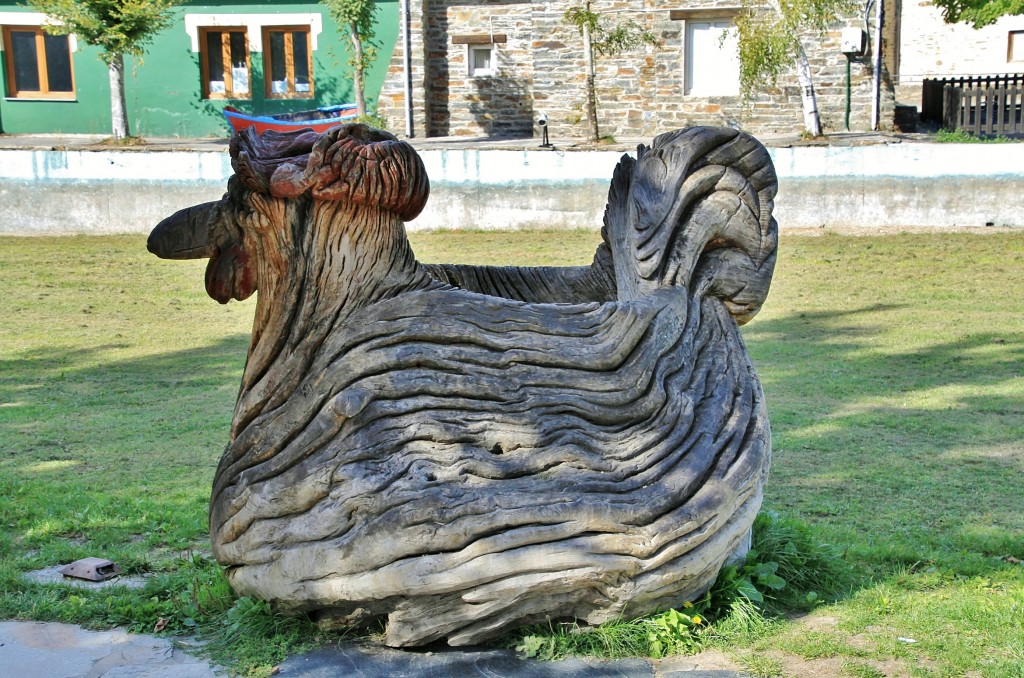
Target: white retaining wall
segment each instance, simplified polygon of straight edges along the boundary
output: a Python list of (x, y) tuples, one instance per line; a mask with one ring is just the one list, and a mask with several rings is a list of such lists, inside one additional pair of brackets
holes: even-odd
[[(1024, 227), (1024, 146), (1017, 144), (902, 144), (889, 145), (770, 148), (781, 186), (775, 210), (781, 228), (897, 228)], [(0, 199), (5, 207), (0, 233), (9, 234), (148, 232), (159, 219), (182, 207), (222, 196), (231, 168), (225, 152), (66, 151), (4, 150), (0, 152)], [(520, 228), (596, 228), (601, 223), (608, 183), (622, 153), (610, 151), (421, 150), (433, 190), (424, 213), (409, 225), (410, 230), (445, 228), (515, 229)]]

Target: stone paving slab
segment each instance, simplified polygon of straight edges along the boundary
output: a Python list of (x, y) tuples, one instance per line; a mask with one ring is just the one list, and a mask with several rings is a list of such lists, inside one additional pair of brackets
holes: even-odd
[(218, 675), (207, 661), (193, 657), (174, 647), (172, 640), (147, 635), (131, 634), (121, 629), (106, 631), (88, 631), (74, 625), (60, 623), (0, 621), (0, 676), (15, 678), (211, 678)]
[[(511, 650), (445, 649), (427, 652), (405, 651), (359, 642), (324, 648), (289, 658), (280, 665), (276, 674), (284, 678), (440, 678), (481, 676), (494, 678), (743, 678), (743, 673), (707, 667), (700, 657), (683, 657), (660, 660), (628, 659), (606, 661), (578, 658), (556, 661), (525, 660)], [(208, 662), (190, 655), (175, 646), (171, 639), (142, 634), (131, 634), (121, 629), (106, 631), (88, 631), (74, 625), (52, 622), (2, 621), (0, 625), (0, 677), (25, 678), (211, 678), (227, 674)]]
[(639, 659), (611, 660), (607, 661), (578, 658), (555, 661), (524, 660), (511, 650), (448, 649), (430, 652), (413, 652), (360, 643), (347, 643), (339, 646), (324, 648), (289, 658), (280, 665), (277, 675), (283, 678), (335, 678), (339, 676), (366, 678), (447, 678), (452, 677), (577, 678), (742, 678), (742, 674), (728, 670), (704, 670), (692, 657), (654, 661)]

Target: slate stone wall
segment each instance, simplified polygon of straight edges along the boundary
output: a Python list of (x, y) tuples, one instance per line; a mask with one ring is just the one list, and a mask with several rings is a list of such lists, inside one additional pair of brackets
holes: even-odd
[[(466, 0), (422, 0), (412, 6), (413, 94), (416, 136), (526, 136), (541, 134), (533, 123), (540, 112), (547, 113), (552, 140), (579, 139), (586, 135), (583, 44), (579, 33), (562, 19), (570, 0), (523, 2), (486, 0), (467, 5)], [(756, 133), (791, 132), (802, 129), (802, 104), (795, 73), (786, 74), (745, 103), (739, 96), (700, 97), (684, 95), (683, 45), (686, 22), (670, 18), (670, 9), (721, 9), (738, 7), (738, 0), (699, 0), (677, 7), (646, 0), (593, 0), (592, 9), (605, 17), (609, 25), (630, 18), (650, 30), (661, 42), (660, 48), (645, 47), (611, 58), (597, 58), (596, 77), (600, 132), (619, 138), (649, 138), (661, 132), (689, 125), (730, 125)], [(806, 40), (824, 130), (844, 130), (846, 101), (846, 58), (839, 50), (840, 30), (845, 26), (864, 26), (861, 16), (851, 16), (828, 32), (821, 41), (810, 35)], [(468, 77), (467, 45), (453, 43), (453, 36), (503, 34), (508, 41), (498, 46), (498, 75), (492, 78)], [(851, 130), (868, 130), (871, 124), (871, 53), (851, 62)], [(377, 107), (393, 130), (404, 131), (402, 44), (399, 40)], [(887, 71), (883, 70), (880, 128), (886, 130), (893, 127), (894, 101)]]

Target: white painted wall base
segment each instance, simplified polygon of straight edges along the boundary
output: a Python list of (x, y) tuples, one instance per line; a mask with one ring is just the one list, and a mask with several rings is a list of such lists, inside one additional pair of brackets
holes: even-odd
[[(781, 182), (775, 210), (781, 229), (831, 228), (844, 230), (894, 228), (1024, 227), (1024, 149), (1018, 144), (901, 144), (855, 147), (803, 147), (770, 149)], [(222, 196), (230, 169), (226, 153), (43, 151), (0, 151), (0, 198), (6, 208), (0, 234), (146, 233), (163, 217), (183, 207)], [(447, 229), (598, 228), (601, 224), (609, 180), (621, 153), (604, 151), (557, 153), (542, 151), (426, 151), (421, 152), (433, 185), (425, 213), (408, 225), (410, 230)]]

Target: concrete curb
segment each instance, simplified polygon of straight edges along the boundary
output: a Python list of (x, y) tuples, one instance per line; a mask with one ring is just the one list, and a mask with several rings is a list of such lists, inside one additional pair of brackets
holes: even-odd
[[(524, 659), (511, 650), (453, 649), (417, 652), (398, 650), (368, 643), (354, 642), (319, 649), (289, 658), (279, 666), (275, 675), (290, 678), (335, 678), (341, 676), (359, 676), (363, 678), (418, 678), (428, 676), (476, 676), (530, 678), (743, 678), (744, 674), (721, 668), (698, 657), (678, 657), (659, 660), (632, 659), (602, 660), (575, 658), (557, 661), (541, 661)], [(2, 675), (23, 678), (213, 678), (227, 673), (205, 660), (192, 656), (178, 646), (183, 641), (143, 634), (132, 634), (120, 629), (105, 631), (87, 631), (78, 626), (56, 622), (4, 621), (0, 623), (0, 667)]]
[(212, 678), (218, 674), (212, 665), (177, 648), (170, 639), (129, 633), (121, 629), (106, 631), (88, 631), (74, 625), (52, 622), (0, 621), (0, 673), (5, 676), (24, 678)]

